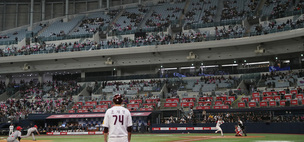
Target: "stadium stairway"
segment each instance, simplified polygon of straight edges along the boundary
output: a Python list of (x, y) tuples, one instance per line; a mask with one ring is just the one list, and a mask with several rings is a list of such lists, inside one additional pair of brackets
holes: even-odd
[[(244, 36), (246, 37), (250, 36), (250, 33), (253, 26), (254, 26), (256, 25), (251, 25), (247, 22), (245, 22), (249, 24), (245, 24), (247, 25), (243, 27), (245, 27), (245, 31)], [(247, 20), (246, 19), (246, 21), (247, 21)]]
[(179, 24), (181, 24), (181, 20), (184, 18), (186, 13), (184, 12), (188, 11), (189, 3), (190, 5), (191, 0), (187, 0), (182, 13), (179, 18)]
[(2, 100), (6, 100), (10, 97), (7, 95), (7, 92), (5, 92), (1, 94), (0, 97), (1, 102)]
[(49, 26), (55, 22), (54, 20), (52, 23), (47, 23), (46, 26), (41, 29), (41, 30), (35, 35), (39, 37), (41, 33), (43, 33)]
[(139, 25), (139, 28), (146, 28), (144, 27), (145, 25), (145, 20), (146, 22), (148, 18), (149, 19), (151, 16), (154, 10), (154, 6), (153, 8), (152, 6), (146, 14), (144, 18)]
[[(172, 108), (164, 107), (164, 103), (166, 103), (166, 99), (160, 99), (161, 105), (160, 109), (162, 110), (166, 109), (170, 109)], [(176, 109), (177, 109), (177, 108), (176, 107)]]
[(260, 0), (260, 1), (256, 9), (256, 14), (255, 15), (259, 17), (261, 15), (263, 14), (259, 12), (262, 11), (263, 8), (266, 1), (267, 0)]
[(17, 91), (16, 93), (11, 96), (11, 98), (20, 99), (21, 99), (20, 91)]
[(84, 17), (83, 17), (75, 27), (69, 31), (67, 35), (69, 35), (73, 32), (74, 32), (75, 29), (79, 28), (79, 27), (84, 19), (88, 17), (86, 16)]
[[(81, 18), (83, 19), (80, 19), (78, 24), (69, 31), (66, 35), (70, 35), (76, 28), (80, 28), (79, 27), (82, 22), (86, 17), (85, 15), (84, 17)], [(73, 19), (68, 19), (71, 20)]]
[(86, 38), (80, 38), (78, 42), (78, 43), (82, 43)]
[(119, 18), (120, 16), (121, 18), (121, 16), (125, 11), (125, 9), (124, 9), (120, 11), (115, 17), (112, 21), (111, 20), (109, 26), (108, 24), (107, 32), (105, 33), (108, 33), (111, 29), (112, 31), (111, 27), (112, 27), (114, 23), (116, 23)]
[(294, 21), (301, 20), (301, 17), (304, 15), (302, 14), (298, 15), (294, 15), (292, 20)]
[(232, 103), (230, 107), (233, 108), (238, 108), (238, 103), (242, 101), (242, 97), (245, 96), (244, 94), (242, 95), (238, 95), (236, 100), (232, 102)]
[(216, 14), (214, 20), (215, 18), (214, 22), (220, 22), (222, 13), (222, 9), (224, 8), (224, 5), (222, 0), (219, 0), (218, 2)]

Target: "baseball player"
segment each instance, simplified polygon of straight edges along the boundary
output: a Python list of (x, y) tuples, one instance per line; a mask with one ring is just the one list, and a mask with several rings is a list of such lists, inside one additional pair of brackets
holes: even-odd
[(11, 134), (7, 139), (7, 142), (19, 142), (21, 139), (21, 132), (19, 132), (23, 129), (19, 126), (15, 129), (17, 130)]
[(243, 123), (240, 119), (239, 117), (238, 120), (238, 124), (240, 127), (245, 136), (247, 136), (245, 127)]
[(235, 129), (236, 135), (234, 136), (242, 136), (243, 133), (240, 126), (239, 125), (235, 125)]
[(27, 135), (22, 137), (23, 138), (28, 137), (32, 134), (33, 141), (36, 141), (34, 134), (34, 131), (35, 133), (36, 131), (39, 136), (40, 134), (37, 129), (37, 125), (35, 125), (35, 126), (28, 129), (27, 131)]
[(9, 135), (11, 135), (12, 134), (14, 129), (14, 125), (12, 123), (9, 127)]
[(220, 131), (222, 136), (223, 136), (223, 132), (220, 126), (220, 125), (224, 123), (224, 122), (220, 117), (217, 122), (216, 127), (217, 130), (215, 132), (216, 134), (219, 130)]
[(118, 94), (114, 96), (113, 99), (114, 106), (106, 111), (104, 119), (102, 126), (104, 127), (104, 141), (107, 142), (130, 142), (131, 138), (132, 124), (132, 118), (129, 110), (121, 106), (122, 102), (122, 96), (119, 94)]

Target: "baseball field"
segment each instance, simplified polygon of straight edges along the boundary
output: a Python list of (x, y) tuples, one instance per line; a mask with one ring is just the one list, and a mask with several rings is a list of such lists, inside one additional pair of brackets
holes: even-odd
[[(218, 134), (135, 134), (133, 135), (132, 136), (132, 142), (202, 142), (200, 141), (207, 142), (304, 142), (304, 135), (288, 134), (249, 134), (249, 136), (237, 137), (233, 135), (235, 134), (225, 134), (223, 137)], [(42, 135), (36, 137), (37, 141), (34, 142), (103, 142), (103, 135), (86, 135), (64, 136), (50, 136)], [(22, 139), (21, 142), (33, 142), (30, 137), (28, 138)], [(0, 142), (6, 142), (6, 136), (1, 136), (1, 138)]]

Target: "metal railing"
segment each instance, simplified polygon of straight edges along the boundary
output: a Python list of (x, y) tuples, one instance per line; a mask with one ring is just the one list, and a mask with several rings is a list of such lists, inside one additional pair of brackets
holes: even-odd
[(54, 37), (38, 37), (38, 40), (41, 41), (51, 41), (62, 40), (73, 39), (88, 38), (92, 38), (93, 36), (93, 34), (79, 34), (77, 35), (69, 35)]
[(221, 26), (228, 25), (242, 24), (242, 20), (226, 20), (224, 21), (219, 22), (207, 23), (196, 23), (190, 24), (192, 23), (186, 23), (185, 27), (184, 28), (185, 30), (194, 29), (204, 28), (211, 27)]
[(123, 35), (134, 34), (138, 32), (147, 32), (145, 33), (158, 32), (156, 33), (161, 32), (166, 32), (167, 30), (167, 28), (163, 27), (164, 28), (160, 27), (160, 28), (155, 27), (151, 27), (151, 28), (138, 29), (130, 30), (118, 31), (120, 30), (112, 30), (107, 34), (110, 36)]

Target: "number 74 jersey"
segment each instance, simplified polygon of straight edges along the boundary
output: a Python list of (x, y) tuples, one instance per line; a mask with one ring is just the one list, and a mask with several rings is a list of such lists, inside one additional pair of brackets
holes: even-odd
[(109, 129), (109, 137), (119, 137), (128, 136), (127, 127), (133, 126), (132, 125), (132, 119), (131, 114), (129, 110), (121, 106), (113, 106), (113, 107), (107, 110), (105, 114), (104, 120), (102, 126), (104, 127), (108, 127)]

